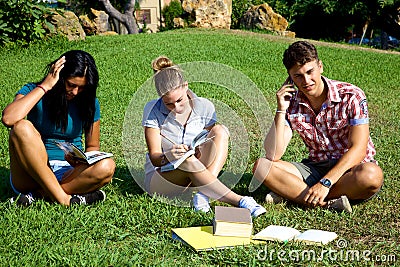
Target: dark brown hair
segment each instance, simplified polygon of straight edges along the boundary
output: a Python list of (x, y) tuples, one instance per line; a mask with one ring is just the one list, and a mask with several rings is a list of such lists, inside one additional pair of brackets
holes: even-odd
[(315, 60), (319, 61), (318, 54), (315, 46), (312, 44), (308, 42), (304, 41), (299, 41), (292, 43), (285, 51), (283, 55), (283, 63), (288, 71), (290, 69), (296, 65), (301, 66), (307, 63)]
[[(76, 96), (71, 102), (75, 102), (83, 122), (83, 128), (87, 131), (91, 130), (95, 112), (95, 104), (96, 92), (99, 80), (99, 74), (93, 57), (87, 52), (80, 50), (70, 50), (59, 57), (65, 56), (65, 61), (63, 69), (60, 71), (59, 80), (43, 99), (45, 105), (48, 109), (50, 118), (55, 123), (57, 127), (61, 127), (63, 131), (67, 128), (68, 118), (68, 102), (66, 98), (66, 87), (65, 83), (68, 78), (73, 77), (86, 77), (86, 83), (83, 91)], [(46, 76), (50, 72), (53, 65), (59, 58), (48, 64), (46, 71)], [(44, 77), (40, 84), (45, 79)]]

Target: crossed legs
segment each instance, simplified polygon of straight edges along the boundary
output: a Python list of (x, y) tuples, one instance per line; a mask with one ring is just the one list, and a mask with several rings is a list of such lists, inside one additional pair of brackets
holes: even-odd
[(154, 172), (150, 182), (150, 194), (156, 193), (168, 196), (178, 195), (184, 191), (189, 187), (195, 187), (208, 197), (237, 206), (242, 197), (232, 191), (221, 182), (217, 177), (222, 168), (225, 163), (228, 153), (229, 133), (227, 128), (222, 125), (215, 125), (209, 133), (209, 137), (215, 136), (212, 142), (205, 143), (200, 149), (200, 154), (199, 159), (193, 156), (188, 158), (177, 170), (162, 173), (158, 171)]
[[(274, 192), (288, 199), (300, 204), (305, 205), (306, 203), (304, 199), (309, 187), (304, 181), (300, 172), (294, 165), (288, 162), (282, 161), (273, 162), (265, 158), (261, 158), (256, 161), (253, 170), (254, 177), (260, 181)], [(341, 177), (338, 182), (334, 184), (325, 200), (333, 199), (345, 195), (351, 200), (364, 200), (374, 195), (381, 187), (383, 183), (383, 173), (379, 166), (374, 163), (361, 163), (350, 170)]]
[(42, 141), (39, 133), (35, 128), (32, 123), (26, 120), (22, 120), (15, 124), (10, 133), (9, 142), (10, 164), (10, 168), (13, 186), (21, 193), (35, 192), (47, 197), (49, 197), (61, 204), (65, 205), (69, 205), (71, 194), (85, 193), (96, 190), (111, 181), (115, 168), (115, 162), (111, 159), (102, 160), (91, 166), (81, 164), (69, 172), (65, 174), (60, 184), (57, 180), (54, 174), (48, 165), (48, 159), (45, 147)]

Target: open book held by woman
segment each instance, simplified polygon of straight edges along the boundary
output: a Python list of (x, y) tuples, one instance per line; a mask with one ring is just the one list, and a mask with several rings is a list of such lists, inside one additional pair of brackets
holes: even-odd
[(115, 162), (109, 157), (90, 165), (68, 158), (64, 158), (64, 152), (58, 148), (54, 141), (67, 141), (73, 143), (82, 149), (82, 140), (85, 140), (85, 152), (100, 150), (100, 108), (96, 93), (99, 78), (97, 69), (93, 57), (86, 52), (79, 50), (72, 50), (65, 53), (57, 59), (49, 64), (44, 78), (39, 82), (26, 84), (16, 94), (14, 101), (3, 110), (2, 121), (5, 126), (10, 128), (9, 146), (10, 160), (10, 184), (18, 197), (10, 199), (18, 205), (28, 206), (38, 197), (43, 197), (67, 206), (71, 204), (91, 204), (105, 199), (105, 193), (99, 189), (111, 181), (115, 168)]
[[(153, 61), (154, 79), (155, 85), (159, 98), (147, 103), (144, 109), (142, 125), (144, 126), (145, 137), (148, 149), (145, 167), (145, 188), (150, 195), (157, 194), (169, 197), (176, 197), (188, 190), (197, 192), (192, 199), (195, 210), (207, 212), (210, 208), (209, 198), (217, 199), (235, 206), (248, 208), (255, 217), (267, 211), (252, 198), (241, 196), (235, 193), (218, 180), (217, 176), (225, 163), (228, 153), (229, 132), (226, 127), (217, 123), (216, 114), (214, 106), (209, 100), (199, 97), (190, 90), (178, 66), (174, 65), (168, 57), (159, 57)], [(207, 133), (207, 138), (212, 138), (212, 140), (201, 145), (176, 168), (162, 173), (161, 169), (170, 162), (178, 160), (190, 150), (190, 146), (194, 138), (205, 129)]]

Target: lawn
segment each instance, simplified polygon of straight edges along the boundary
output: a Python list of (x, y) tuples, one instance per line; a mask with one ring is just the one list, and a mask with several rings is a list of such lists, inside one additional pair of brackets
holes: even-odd
[[(275, 92), (287, 77), (281, 60), (282, 54), (292, 39), (234, 31), (200, 30), (193, 29), (152, 34), (94, 37), (79, 42), (51, 41), (28, 48), (3, 48), (0, 52), (1, 110), (11, 101), (15, 93), (23, 84), (41, 79), (46, 64), (67, 50), (80, 48), (94, 55), (101, 78), (98, 94), (101, 105), (101, 149), (113, 153), (117, 166), (113, 182), (105, 187), (108, 199), (101, 204), (68, 208), (40, 201), (25, 209), (12, 207), (7, 200), (13, 195), (9, 185), (8, 129), (0, 126), (0, 229), (0, 266), (132, 266), (136, 265), (175, 266), (355, 266), (400, 265), (399, 168), (400, 122), (398, 118), (400, 73), (400, 54), (368, 49), (356, 49), (352, 46), (316, 42), (324, 67), (324, 74), (328, 77), (356, 84), (364, 90), (369, 100), (370, 131), (377, 150), (377, 159), (385, 174), (385, 184), (379, 196), (371, 201), (353, 207), (353, 214), (343, 214), (320, 209), (305, 209), (292, 204), (266, 205), (267, 214), (254, 220), (254, 233), (272, 224), (291, 226), (303, 231), (312, 228), (334, 231), (339, 235), (339, 239), (323, 247), (273, 243), (198, 253), (171, 238), (171, 228), (207, 225), (212, 225), (213, 214), (196, 213), (182, 203), (175, 205), (149, 197), (142, 189), (144, 156), (146, 148), (140, 123), (144, 104), (156, 96), (151, 79), (151, 60), (160, 55), (166, 55), (182, 66), (192, 89), (197, 94), (211, 99), (216, 106), (220, 121), (229, 126), (232, 136), (229, 161), (221, 178), (238, 193), (252, 196), (263, 204), (267, 189), (256, 185), (249, 188), (251, 181), (251, 169), (255, 160), (262, 155), (262, 140), (272, 118), (271, 110), (276, 109)], [(288, 160), (299, 160), (306, 156), (306, 150), (296, 135), (284, 158)]]

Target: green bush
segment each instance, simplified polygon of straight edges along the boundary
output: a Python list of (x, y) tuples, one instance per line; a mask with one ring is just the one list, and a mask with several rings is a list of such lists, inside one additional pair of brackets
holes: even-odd
[(42, 39), (46, 36), (46, 31), (44, 26), (47, 24), (48, 28), (52, 26), (45, 20), (52, 12), (50, 8), (46, 6), (46, 4), (40, 1), (34, 0), (8, 0), (6, 1), (0, 1), (0, 45), (3, 45), (7, 43), (14, 42), (23, 45), (27, 45), (34, 41)]
[(232, 3), (232, 9), (231, 24), (231, 28), (238, 29), (242, 28), (241, 27), (240, 23), (246, 11), (252, 6), (259, 5), (265, 3), (265, 1), (261, 0), (233, 0)]
[(170, 2), (170, 4), (165, 6), (162, 10), (162, 14), (164, 18), (164, 21), (165, 25), (163, 30), (169, 30), (174, 28), (173, 18), (181, 17), (184, 13), (184, 11), (182, 7), (181, 2), (177, 0), (174, 0)]

